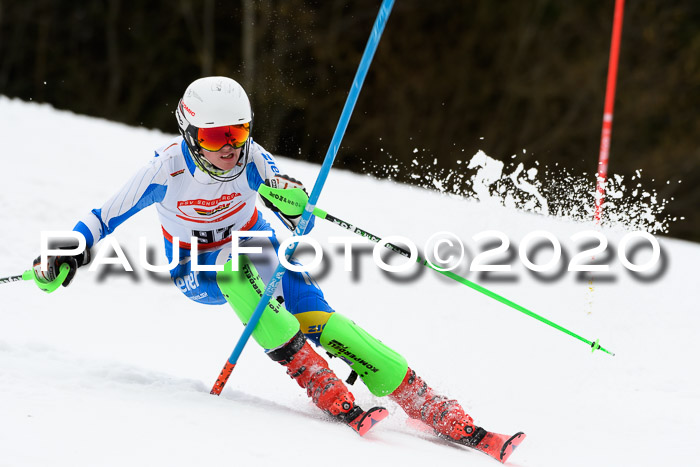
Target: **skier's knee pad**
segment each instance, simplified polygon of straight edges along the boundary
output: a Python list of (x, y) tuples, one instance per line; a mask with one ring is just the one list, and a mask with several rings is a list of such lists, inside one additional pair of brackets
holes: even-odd
[(349, 362), (350, 366), (361, 378), (372, 394), (382, 397), (389, 394), (398, 388), (406, 374), (408, 367), (405, 358), (375, 338), (348, 318), (338, 313), (333, 313), (328, 318), (320, 337), (321, 346), (328, 352)]
[[(264, 291), (265, 285), (250, 260), (245, 255), (238, 255), (238, 271), (232, 271), (232, 261), (236, 261), (236, 258), (228, 261), (224, 266), (224, 270), (217, 273), (217, 282), (226, 300), (231, 306), (241, 321), (246, 325), (250, 319)], [(289, 342), (299, 330), (299, 322), (275, 299), (271, 299), (252, 334), (253, 338), (265, 349), (275, 349)]]

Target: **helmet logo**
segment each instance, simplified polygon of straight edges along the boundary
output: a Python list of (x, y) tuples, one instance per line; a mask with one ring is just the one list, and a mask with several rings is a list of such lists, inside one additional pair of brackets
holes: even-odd
[(183, 101), (182, 106), (183, 104), (184, 109), (192, 116), (195, 116), (195, 112), (190, 109)]
[(189, 89), (187, 95), (187, 97), (192, 97), (197, 99), (202, 102), (204, 102), (204, 101), (193, 89)]

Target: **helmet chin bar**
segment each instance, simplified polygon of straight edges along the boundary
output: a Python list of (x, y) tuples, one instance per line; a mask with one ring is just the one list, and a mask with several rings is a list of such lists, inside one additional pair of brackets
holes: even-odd
[[(251, 137), (249, 136), (244, 145), (239, 156), (239, 160), (237, 166), (240, 164), (240, 171), (237, 167), (227, 172), (217, 173), (208, 167), (216, 167), (200, 154), (201, 147), (197, 140), (197, 128), (188, 121), (182, 109), (183, 104), (181, 99), (175, 111), (179, 131), (186, 143), (190, 152), (190, 154), (198, 168), (209, 175), (213, 179), (220, 182), (227, 182), (232, 181), (239, 177), (245, 170), (249, 159)], [(251, 114), (250, 127), (250, 134), (252, 134), (253, 121)]]
[(221, 171), (220, 174), (209, 168), (212, 167), (218, 168), (206, 159), (199, 151), (201, 148), (197, 146), (193, 148), (188, 141), (187, 144), (191, 154), (198, 168), (208, 174), (213, 179), (220, 182), (227, 182), (232, 181), (239, 177), (244, 172), (248, 162), (250, 140), (247, 140), (240, 153), (238, 162), (236, 167), (226, 172)]

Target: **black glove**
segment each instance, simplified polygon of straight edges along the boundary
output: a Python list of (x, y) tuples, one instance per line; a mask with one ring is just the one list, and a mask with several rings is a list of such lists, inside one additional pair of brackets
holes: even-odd
[[(54, 281), (59, 274), (60, 268), (62, 264), (68, 264), (70, 270), (62, 284), (65, 288), (70, 284), (78, 268), (89, 263), (91, 258), (89, 248), (86, 248), (82, 253), (75, 255), (51, 255), (47, 256), (47, 271), (41, 271), (41, 256), (37, 257), (33, 263), (33, 269), (35, 276), (39, 281), (48, 283)], [(74, 249), (78, 247), (77, 242), (73, 242), (55, 246), (54, 248), (63, 249)]]
[[(308, 197), (308, 193), (305, 188), (302, 182), (287, 175), (278, 175), (265, 181), (265, 185), (275, 188), (282, 189), (301, 188)], [(260, 196), (266, 207), (273, 211), (289, 230), (294, 231), (302, 215), (291, 216), (283, 213), (270, 201), (264, 197)]]

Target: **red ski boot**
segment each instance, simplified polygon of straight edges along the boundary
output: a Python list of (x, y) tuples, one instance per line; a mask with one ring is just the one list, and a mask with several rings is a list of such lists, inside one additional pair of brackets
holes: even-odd
[(504, 463), (525, 437), (525, 433), (518, 433), (512, 436), (489, 432), (482, 428), (475, 426), (471, 417), (466, 414), (458, 402), (437, 394), (419, 377), (409, 368), (405, 377), (401, 384), (389, 397), (397, 403), (412, 418), (420, 420), (433, 428), (439, 437), (476, 449)]
[(317, 407), (339, 420), (349, 425), (361, 435), (365, 434), (374, 424), (389, 415), (385, 408), (376, 407), (366, 412), (354, 403), (354, 398), (345, 385), (329, 367), (327, 363), (308, 343), (300, 331), (292, 340), (280, 348), (268, 353), (271, 358), (286, 367), (287, 374), (295, 380), (307, 393)]
[(456, 400), (451, 400), (444, 396), (436, 394), (428, 385), (409, 368), (405, 377), (401, 384), (389, 397), (399, 405), (406, 412), (409, 417), (420, 420), (434, 429), (438, 435), (468, 446), (473, 446), (479, 443), (485, 434), (485, 430), (475, 426), (471, 417), (465, 413), (463, 409)]

